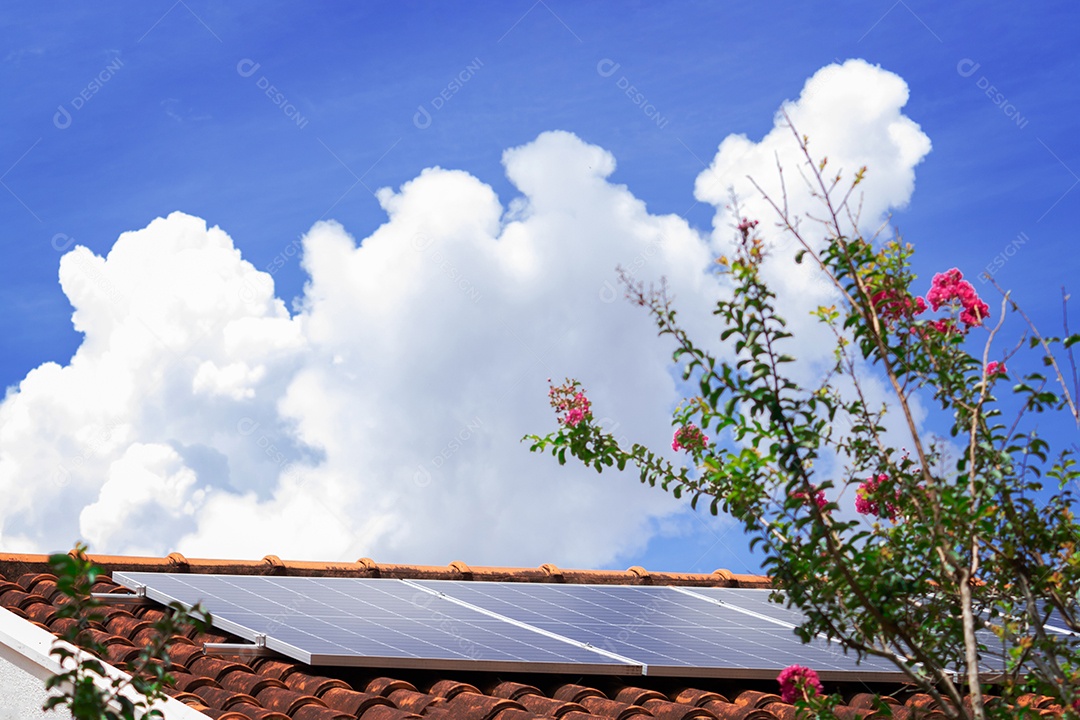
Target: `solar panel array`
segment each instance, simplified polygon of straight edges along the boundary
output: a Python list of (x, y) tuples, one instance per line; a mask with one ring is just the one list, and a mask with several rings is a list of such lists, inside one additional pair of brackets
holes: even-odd
[(628, 675), (648, 674), (687, 677), (774, 678), (780, 669), (794, 663), (814, 667), (823, 679), (899, 680), (903, 678), (893, 665), (871, 657), (860, 662), (825, 640), (803, 645), (792, 630), (802, 619), (797, 612), (769, 603), (767, 590), (640, 586), (547, 584), (340, 578), (193, 575), (158, 573), (116, 572), (113, 579), (132, 590), (145, 586), (147, 597), (160, 602), (202, 603), (211, 613), (216, 627), (311, 665), (327, 665)]

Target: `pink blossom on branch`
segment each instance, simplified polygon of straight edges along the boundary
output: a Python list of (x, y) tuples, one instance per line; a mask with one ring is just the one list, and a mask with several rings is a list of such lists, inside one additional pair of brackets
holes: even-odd
[(1007, 371), (1004, 362), (990, 361), (985, 368), (985, 377), (992, 378), (999, 375), (1004, 376)]
[(759, 223), (756, 219), (752, 221), (744, 217), (741, 222), (738, 224), (737, 229), (744, 234), (748, 234), (750, 230), (756, 228)]
[(927, 309), (926, 301), (921, 297), (910, 298), (905, 292), (894, 289), (885, 289), (874, 293), (871, 297), (871, 302), (878, 312), (882, 319), (889, 323), (894, 322), (902, 318), (910, 318), (923, 312)]
[(980, 325), (989, 317), (989, 307), (978, 295), (971, 283), (963, 279), (962, 273), (956, 267), (935, 275), (926, 298), (934, 312), (946, 305), (959, 305), (962, 309), (958, 318), (968, 328)]
[[(827, 504), (827, 500), (824, 491), (815, 488), (813, 494), (813, 500), (819, 509), (823, 509)], [(793, 498), (805, 501), (810, 497), (806, 492), (798, 491), (792, 494)]]
[(672, 449), (676, 451), (681, 449), (689, 451), (706, 448), (710, 439), (694, 424), (688, 424), (675, 431), (672, 443)]
[[(883, 486), (889, 482), (889, 477), (884, 474), (879, 474), (864, 481), (856, 490), (856, 501), (855, 505), (857, 512), (885, 518), (894, 521), (899, 515), (899, 508), (893, 502), (874, 500), (874, 496), (879, 494)], [(898, 488), (894, 491), (895, 498), (899, 502), (900, 492)]]
[(793, 703), (800, 699), (805, 700), (823, 693), (823, 687), (817, 674), (814, 670), (800, 665), (791, 665), (782, 670), (777, 679), (780, 686), (782, 700), (787, 703)]
[(580, 388), (580, 383), (568, 379), (563, 385), (549, 387), (549, 400), (551, 405), (560, 416), (559, 423), (569, 427), (575, 427), (582, 422), (592, 419), (591, 404), (584, 392)]

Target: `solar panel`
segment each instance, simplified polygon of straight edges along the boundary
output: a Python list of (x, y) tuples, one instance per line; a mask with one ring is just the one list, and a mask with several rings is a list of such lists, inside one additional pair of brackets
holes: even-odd
[(162, 573), (116, 572), (113, 579), (131, 589), (145, 587), (148, 598), (165, 604), (176, 600), (187, 606), (200, 602), (211, 612), (214, 626), (253, 642), (263, 638), (266, 647), (311, 665), (340, 665), (376, 667), (597, 673), (634, 676), (642, 672), (641, 666), (582, 646), (578, 643), (476, 611), (399, 580), (298, 577), (187, 575)]
[[(742, 588), (685, 588), (683, 592), (690, 592), (723, 604), (770, 618), (777, 622), (793, 627), (800, 625), (805, 621), (805, 615), (797, 609), (769, 601), (770, 590)], [(1004, 667), (1006, 653), (1002, 646), (1002, 641), (989, 630), (980, 629), (975, 632), (979, 641), (986, 649), (981, 655), (981, 672), (992, 673), (1001, 672)]]
[(767, 589), (739, 588), (692, 587), (684, 588), (685, 592), (696, 594), (714, 601), (766, 616), (778, 622), (792, 627), (800, 625), (806, 620), (805, 615), (797, 609), (773, 602), (769, 599), (773, 591)]
[(643, 664), (647, 674), (689, 677), (775, 678), (778, 671), (793, 663), (813, 667), (823, 679), (849, 679), (854, 671), (864, 680), (898, 680), (904, 677), (891, 663), (869, 657), (859, 664), (853, 655), (845, 655), (837, 644), (820, 641), (803, 645), (791, 628), (759, 614), (712, 602), (709, 598), (670, 587), (501, 583), (457, 581), (408, 581), (503, 617), (593, 646)]

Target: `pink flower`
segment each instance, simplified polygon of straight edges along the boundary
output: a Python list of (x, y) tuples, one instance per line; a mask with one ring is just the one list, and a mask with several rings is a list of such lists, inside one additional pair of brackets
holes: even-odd
[(991, 361), (986, 365), (985, 372), (985, 377), (990, 378), (999, 375), (1004, 376), (1007, 371), (1004, 362)]
[(672, 443), (672, 449), (676, 451), (683, 449), (689, 451), (706, 448), (709, 440), (695, 424), (688, 424), (675, 431)]
[[(813, 500), (819, 509), (823, 509), (827, 504), (827, 500), (824, 491), (815, 489), (813, 495)], [(792, 494), (793, 498), (805, 501), (809, 496), (806, 492), (798, 491)]]
[(791, 665), (781, 671), (777, 678), (780, 688), (782, 701), (790, 704), (801, 699), (805, 700), (823, 693), (823, 687), (816, 672), (809, 668), (798, 665)]
[(757, 220), (751, 221), (747, 218), (743, 218), (743, 220), (737, 226), (738, 230), (744, 234), (746, 234), (755, 227), (759, 224)]
[[(875, 495), (879, 494), (883, 485), (889, 482), (889, 477), (883, 473), (867, 479), (856, 489), (856, 500), (855, 505), (857, 512), (893, 520), (899, 516), (899, 508), (892, 502), (874, 499)], [(895, 491), (895, 498), (899, 501), (900, 493), (898, 487)]]
[[(982, 325), (983, 321), (989, 317), (989, 309), (987, 304), (979, 298), (973, 286), (963, 278), (962, 273), (955, 267), (943, 273), (939, 273), (934, 276), (930, 290), (926, 298), (934, 312), (945, 305), (958, 303), (962, 309), (958, 318), (968, 327)], [(938, 326), (939, 333), (947, 331)]]
[(926, 303), (921, 296), (913, 299), (906, 294), (894, 289), (886, 289), (874, 293), (871, 297), (872, 304), (878, 311), (881, 317), (888, 323), (894, 322), (904, 317), (912, 317), (925, 311), (927, 307)]
[(549, 387), (549, 402), (556, 412), (562, 415), (559, 419), (560, 424), (574, 428), (582, 422), (592, 419), (591, 404), (586, 395), (580, 389), (580, 384), (576, 381), (567, 380), (563, 385)]

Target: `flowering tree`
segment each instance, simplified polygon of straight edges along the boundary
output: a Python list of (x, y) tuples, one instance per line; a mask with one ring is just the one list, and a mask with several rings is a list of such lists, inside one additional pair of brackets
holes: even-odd
[[(912, 246), (890, 241), (879, 248), (861, 235), (849, 199), (865, 175), (864, 167), (846, 187), (810, 157), (806, 138), (794, 134), (804, 156), (812, 195), (824, 205), (823, 240), (810, 238), (782, 200), (765, 197), (777, 214), (780, 228), (797, 242), (796, 263), (810, 263), (835, 289), (837, 303), (814, 312), (835, 338), (834, 365), (818, 385), (802, 386), (786, 372), (792, 340), (762, 270), (770, 255), (753, 219), (738, 224), (736, 256), (717, 260), (731, 292), (713, 309), (736, 359), (721, 361), (687, 336), (665, 291), (622, 277), (629, 299), (651, 312), (661, 335), (674, 339), (674, 360), (685, 366), (684, 379), (696, 393), (673, 412), (673, 450), (685, 452), (686, 463), (674, 464), (638, 443), (625, 448), (595, 422), (584, 389), (573, 379), (551, 390), (560, 428), (546, 437), (530, 436), (533, 451), (550, 451), (564, 464), (567, 453), (594, 468), (636, 466), (642, 481), (728, 513), (743, 524), (775, 584), (776, 598), (801, 610), (807, 619), (797, 632), (804, 641), (823, 635), (859, 655), (888, 658), (951, 717), (1016, 716), (1022, 693), (1036, 691), (1056, 697), (1066, 713), (1080, 711), (1080, 637), (1060, 630), (1080, 631), (1080, 529), (1074, 516), (1075, 461), (1068, 449), (1053, 455), (1035, 420), (1078, 422), (1072, 348), (1080, 336), (1043, 337), (1004, 291), (997, 317), (957, 268), (935, 275), (926, 291), (911, 270)], [(924, 433), (912, 408), (916, 397), (931, 400), (950, 424), (951, 439)], [(1009, 386), (1005, 360), (1027, 348), (1052, 371), (1026, 373)], [(1022, 318), (1029, 330), (1021, 343), (1002, 353), (994, 343), (1009, 311)], [(779, 681), (805, 701), (821, 690), (813, 671), (801, 667)], [(907, 450), (890, 444), (884, 424), (896, 416), (908, 430)], [(880, 407), (869, 400), (869, 379), (883, 379), (891, 394)], [(1020, 408), (1009, 422), (1003, 421), (1004, 404)], [(989, 685), (1002, 696), (992, 701)]]

